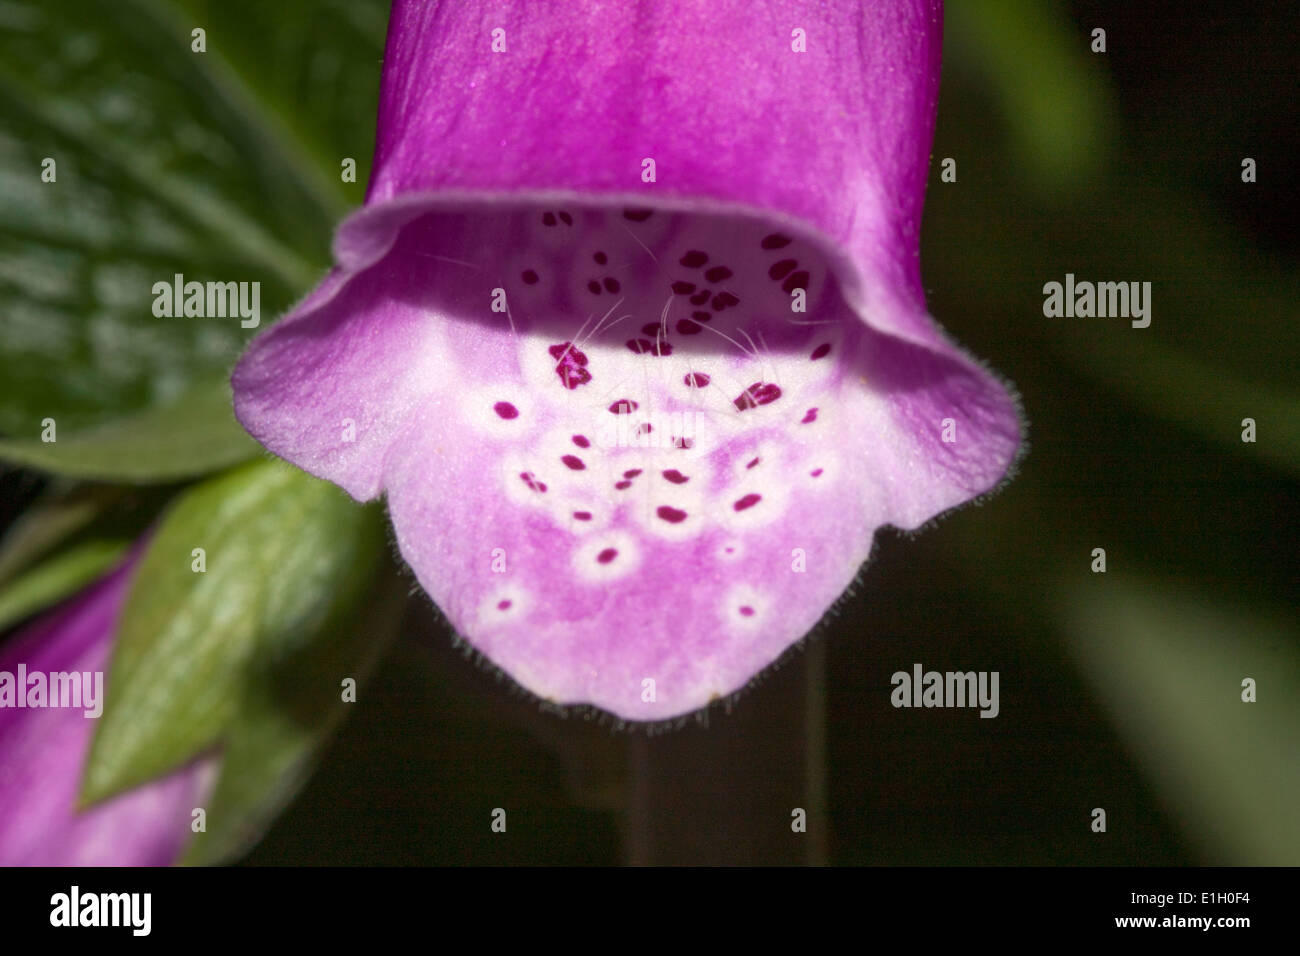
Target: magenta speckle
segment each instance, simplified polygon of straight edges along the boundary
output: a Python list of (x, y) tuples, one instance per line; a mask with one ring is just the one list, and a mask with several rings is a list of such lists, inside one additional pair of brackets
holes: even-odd
[(736, 408), (742, 411), (762, 405), (770, 404), (780, 398), (782, 393), (780, 388), (773, 383), (753, 383), (739, 396), (733, 402)]
[(831, 350), (831, 343), (823, 343), (815, 348), (810, 357), (813, 360), (817, 360), (822, 358), (829, 354)]
[(686, 512), (669, 506), (660, 506), (657, 510), (657, 515), (663, 520), (672, 523), (679, 523), (685, 520), (688, 516)]
[(682, 484), (688, 482), (690, 477), (683, 475), (678, 469), (670, 469), (662, 472), (664, 478), (673, 483), (678, 484)]
[(573, 435), (572, 440), (575, 445), (580, 448), (586, 448), (590, 447), (590, 442), (584, 435)]
[(814, 407), (808, 410), (801, 421), (802, 424), (807, 424), (816, 421), (818, 409)]
[(618, 553), (616, 549), (612, 548), (605, 548), (597, 556), (596, 560), (602, 564), (608, 564), (616, 558)]
[(761, 495), (755, 493), (751, 493), (746, 495), (734, 502), (733, 507), (735, 511), (739, 512), (747, 509), (758, 503), (761, 499)]
[(519, 414), (518, 410), (513, 404), (503, 401), (499, 401), (493, 406), (495, 413), (502, 419), (509, 420), (517, 418)]
[(687, 374), (684, 378), (684, 382), (687, 386), (697, 388), (703, 388), (708, 386), (710, 382), (710, 377), (704, 373), (693, 372)]
[(588, 359), (586, 355), (574, 347), (572, 343), (567, 341), (549, 347), (548, 352), (556, 361), (556, 370), (565, 388), (572, 390), (590, 381), (592, 377), (587, 369)]
[(577, 471), (586, 469), (585, 463), (577, 456), (569, 454), (562, 456), (561, 460), (569, 469)]

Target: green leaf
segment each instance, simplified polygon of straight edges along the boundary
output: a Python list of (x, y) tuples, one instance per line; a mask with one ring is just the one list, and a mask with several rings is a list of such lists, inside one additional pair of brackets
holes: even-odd
[(74, 593), (106, 572), (119, 560), (131, 543), (124, 540), (90, 540), (76, 545), (47, 560), (0, 589), (0, 631)]
[[(986, 0), (980, 3), (952, 3), (945, 6), (945, 73), (952, 69), (973, 71), (989, 88), (1001, 110), (1001, 120), (1011, 139), (1011, 155), (1029, 158), (1017, 171), (1040, 192), (1063, 198), (1083, 180), (1098, 176), (1106, 163), (1114, 139), (1112, 94), (1103, 58), (1090, 53), (1091, 35), (1075, 28), (1064, 5), (1053, 0)], [(979, 117), (982, 129), (987, 117)]]
[[(397, 633), (408, 590), (399, 575), (387, 565), (376, 583), (378, 595), (367, 599), (364, 615), (350, 612), (315, 634), (285, 641), (255, 658), (248, 674), (237, 714), (225, 736), (219, 780), (207, 806), (207, 829), (193, 839), (182, 862), (193, 866), (225, 863), (248, 851), (306, 779), (325, 745), (352, 707), (364, 704), (368, 688), (366, 680)], [(344, 702), (342, 684), (348, 677), (356, 682), (356, 702)], [(353, 584), (365, 581), (365, 568), (354, 568)]]
[(0, 585), (9, 580), (61, 543), (89, 526), (108, 509), (118, 503), (127, 493), (125, 489), (108, 486), (65, 484), (51, 489), (18, 516), (0, 541)]
[(119, 482), (160, 483), (199, 475), (252, 458), (260, 452), (258, 447), (233, 417), (229, 385), (223, 381), (194, 388), (178, 401), (82, 432), (66, 435), (56, 429), (55, 441), (0, 439), (0, 460), (72, 477)]
[[(1067, 622), (1075, 653), (1125, 739), (1170, 806), (1185, 821), (1183, 830), (1209, 860), (1235, 865), (1293, 865), (1300, 854), (1300, 816), (1296, 812), (1296, 794), (1300, 792), (1300, 662), (1294, 622), (1288, 615), (1222, 605), (1184, 586), (1149, 577), (1124, 580), (1108, 574), (1065, 587)], [(1256, 681), (1256, 703), (1242, 702), (1244, 678)]]
[[(175, 399), (196, 380), (225, 373), (251, 334), (236, 318), (154, 317), (152, 285), (181, 273), (187, 280), (259, 282), (263, 324), (306, 292), (329, 263), (329, 238), (340, 215), (364, 187), (364, 163), (355, 186), (340, 182), (340, 159), (371, 155), (384, 12), (380, 0), (315, 4), (225, 0), (220, 5), (163, 0), (122, 0), (108, 16), (100, 0), (63, 0), (56, 4), (9, 2), (0, 11), (0, 207), (5, 213), (0, 262), (0, 434), (32, 436), (46, 417), (77, 430)], [(192, 51), (191, 29), (208, 29), (206, 53)], [(55, 181), (41, 181), (46, 158), (55, 162)], [(326, 96), (311, 84), (328, 79)]]
[[(122, 616), (109, 676), (106, 706), (93, 743), (83, 784), (83, 801), (93, 803), (167, 773), (218, 743), (238, 713), (250, 664), (328, 628), (342, 609), (355, 602), (383, 541), (376, 509), (359, 507), (336, 488), (276, 461), (254, 463), (205, 481), (184, 493), (168, 513), (140, 562)], [(201, 556), (206, 570), (194, 570)]]
[[(1074, 344), (1079, 367), (1096, 381), (1125, 396), (1147, 412), (1210, 439), (1239, 454), (1254, 455), (1293, 472), (1300, 472), (1300, 390), (1239, 378), (1230, 369), (1212, 365), (1159, 344), (1153, 338), (1090, 338), (1069, 334), (1067, 340)], [(1256, 422), (1256, 440), (1252, 443), (1242, 442), (1243, 423), (1247, 417)]]

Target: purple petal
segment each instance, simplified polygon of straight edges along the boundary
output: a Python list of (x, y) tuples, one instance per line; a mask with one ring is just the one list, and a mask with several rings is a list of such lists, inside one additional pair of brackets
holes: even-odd
[[(401, 553), (459, 631), (527, 688), (553, 701), (591, 703), (630, 719), (670, 718), (734, 691), (811, 628), (856, 575), (881, 524), (911, 528), (996, 486), (1014, 457), (1021, 433), (1014, 404), (1001, 383), (944, 338), (925, 311), (916, 243), (938, 76), (940, 5), (926, 2), (846, 3), (757, 18), (747, 3), (660, 4), (653, 7), (519, 6), (503, 22), (508, 52), (494, 55), (481, 4), (396, 3), (389, 30), (376, 162), (367, 206), (342, 225), (334, 245), (339, 268), (312, 298), (256, 340), (234, 374), (237, 417), (272, 451), (366, 500), (386, 491)], [(806, 30), (809, 52), (792, 53), (790, 29)], [(641, 182), (642, 158), (655, 159), (658, 182)], [(802, 289), (807, 311), (790, 307)]]
[[(176, 860), (190, 836), (191, 812), (211, 789), (211, 767), (203, 761), (79, 813), (75, 808), (82, 770), (96, 723), (82, 708), (2, 708), (0, 715), (0, 866), (98, 866), (169, 865)], [(0, 648), (0, 670), (16, 676), (20, 663), (28, 673), (105, 672), (109, 661), (116, 623), (128, 589), (134, 558), (65, 605), (43, 617)]]

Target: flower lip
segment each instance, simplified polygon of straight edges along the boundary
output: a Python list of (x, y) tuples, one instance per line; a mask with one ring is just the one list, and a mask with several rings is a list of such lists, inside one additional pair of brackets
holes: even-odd
[[(392, 201), (339, 234), (342, 247), (359, 234), (376, 238), (343, 252), (344, 268), (321, 294), (258, 339), (235, 371), (236, 414), (266, 447), (364, 499), (386, 492), (400, 551), (459, 632), (525, 687), (553, 701), (592, 704), (626, 719), (666, 719), (731, 693), (811, 628), (856, 575), (879, 525), (914, 526), (993, 487), (1005, 471), (1018, 441), (1018, 421), (997, 381), (939, 336), (925, 347), (881, 331), (843, 296), (821, 235), (752, 211), (721, 216), (713, 204), (637, 204), (651, 215), (629, 220), (620, 204), (527, 196), (472, 202), (422, 196)], [(689, 284), (709, 292), (707, 334), (681, 334), (670, 309), (703, 310), (673, 288)], [(774, 279), (772, 263), (798, 260), (809, 312), (792, 311), (785, 269)], [(668, 683), (652, 708), (631, 690), (647, 679)], [(473, 557), (495, 549), (506, 555), (499, 578)], [(960, 424), (960, 443), (941, 442), (938, 431), (947, 417)], [(815, 572), (791, 572), (795, 551), (811, 554)], [(341, 437), (337, 424), (355, 421), (355, 440)], [(506, 311), (488, 306), (499, 283)]]

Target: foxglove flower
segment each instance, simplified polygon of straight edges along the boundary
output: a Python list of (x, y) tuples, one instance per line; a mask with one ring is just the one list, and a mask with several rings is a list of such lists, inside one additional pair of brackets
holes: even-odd
[[(89, 866), (168, 865), (176, 861), (191, 835), (191, 811), (201, 805), (213, 782), (213, 765), (204, 758), (159, 780), (80, 811), (76, 807), (85, 760), (97, 721), (82, 707), (53, 707), (47, 694), (41, 707), (0, 706), (0, 866)], [(104, 673), (111, 655), (117, 622), (131, 579), (135, 561), (130, 561), (63, 606), (37, 621), (0, 648), (0, 671), (10, 675), (27, 674), (30, 688), (35, 674), (49, 686), (49, 674)]]
[(881, 525), (911, 529), (997, 485), (1021, 440), (1016, 407), (1001, 383), (947, 340), (927, 314), (919, 271), (918, 234), (938, 83), (942, 8), (938, 0), (837, 0), (815, 5), (717, 0), (622, 4), (396, 1), (388, 30), (374, 168), (365, 206), (339, 227), (335, 269), (310, 297), (253, 343), (234, 373), (236, 416), (268, 449), (365, 500), (386, 494), (400, 552), (458, 631), (526, 688), (554, 702), (592, 704), (630, 720), (668, 719), (735, 691), (809, 631), (855, 578)]

